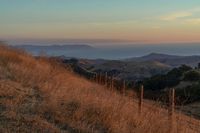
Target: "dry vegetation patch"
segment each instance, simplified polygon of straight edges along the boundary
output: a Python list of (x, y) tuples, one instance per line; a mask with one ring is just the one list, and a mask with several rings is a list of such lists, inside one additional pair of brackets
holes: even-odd
[(108, 132), (119, 133), (168, 133), (168, 121), (166, 120), (167, 116), (165, 116), (157, 109), (155, 112), (155, 108), (145, 108), (140, 116), (138, 113), (137, 103), (133, 102), (133, 98), (122, 96), (116, 92), (111, 92), (104, 87), (88, 81), (74, 74), (60, 65), (45, 58), (39, 58), (37, 59), (21, 51), (17, 51), (7, 47), (1, 46), (0, 49), (0, 126), (1, 132), (75, 132), (87, 132), (104, 133)]

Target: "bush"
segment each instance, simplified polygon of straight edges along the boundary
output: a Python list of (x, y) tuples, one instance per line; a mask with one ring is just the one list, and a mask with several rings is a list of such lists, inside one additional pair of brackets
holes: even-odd
[(199, 72), (195, 70), (191, 70), (193, 71), (186, 72), (184, 75), (184, 80), (187, 81), (199, 81), (200, 79), (200, 72)]
[(200, 83), (196, 84), (194, 84), (190, 86), (184, 88), (178, 89), (176, 90), (177, 100), (178, 98), (177, 102), (180, 104), (185, 104), (194, 102), (200, 100)]
[(181, 81), (183, 76), (185, 72), (192, 70), (191, 66), (183, 65), (178, 68), (175, 68), (170, 71), (165, 75), (156, 75), (151, 77), (151, 78), (144, 80), (144, 86), (146, 89), (155, 90), (159, 90), (163, 89), (167, 87), (172, 87), (178, 85), (180, 81)]

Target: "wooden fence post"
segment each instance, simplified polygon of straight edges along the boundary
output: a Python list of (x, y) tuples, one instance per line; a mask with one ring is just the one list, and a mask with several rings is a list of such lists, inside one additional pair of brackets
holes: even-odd
[(104, 85), (105, 77), (105, 76), (102, 72), (102, 75), (101, 84)]
[(108, 76), (107, 87), (109, 90), (111, 87), (111, 81), (110, 83), (111, 78), (112, 77)]
[(97, 84), (98, 82), (98, 75), (99, 74), (95, 73), (95, 80)]
[(114, 87), (113, 83), (114, 85), (113, 77), (112, 75), (111, 78), (111, 89), (113, 92), (113, 85)]
[(125, 97), (125, 95), (126, 91), (125, 93), (126, 89), (126, 83), (124, 79), (123, 82), (122, 92)]
[(139, 114), (143, 113), (142, 112), (142, 106), (143, 102), (144, 88), (142, 84), (139, 91)]
[(93, 78), (93, 82), (96, 82), (96, 73), (94, 73)]
[(105, 74), (105, 86), (107, 86), (107, 80), (108, 76), (107, 75), (107, 71)]
[(101, 84), (102, 80), (102, 73), (100, 71), (99, 76), (99, 84)]
[(99, 73), (97, 73), (96, 76), (96, 82), (99, 83)]
[(169, 128), (170, 132), (173, 132), (174, 126), (174, 115), (175, 101), (175, 89), (170, 89), (169, 92), (169, 106), (168, 110), (169, 124)]
[(108, 76), (107, 79), (107, 88), (110, 89), (110, 76)]

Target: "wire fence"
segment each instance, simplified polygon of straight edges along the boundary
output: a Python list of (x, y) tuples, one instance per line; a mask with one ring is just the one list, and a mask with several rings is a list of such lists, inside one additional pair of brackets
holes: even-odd
[[(159, 114), (160, 112), (166, 119), (166, 121), (169, 121), (169, 125), (171, 125), (172, 131), (173, 132), (181, 133), (188, 132), (200, 133), (200, 121), (197, 119), (191, 116), (184, 115), (181, 111), (175, 109), (180, 107), (175, 105), (175, 89), (170, 89), (168, 92), (168, 103), (167, 105), (163, 105), (161, 101), (154, 101), (150, 103), (150, 101), (146, 101), (143, 99), (144, 95), (144, 87), (141, 85), (137, 95), (132, 97), (132, 101), (138, 104), (138, 113), (142, 113), (144, 108), (154, 110), (159, 110)], [(103, 73), (99, 72), (99, 73), (92, 72), (85, 69), (79, 66), (78, 68), (75, 68), (75, 72), (88, 79), (99, 84), (106, 86), (109, 90), (113, 91), (117, 91), (123, 95), (127, 95), (126, 91), (127, 91), (126, 81), (124, 80), (119, 80), (112, 78), (114, 77), (110, 75), (109, 76), (107, 72)], [(184, 129), (187, 131), (181, 131), (180, 128), (183, 127), (188, 127)], [(174, 125), (176, 125), (176, 129), (174, 129)]]

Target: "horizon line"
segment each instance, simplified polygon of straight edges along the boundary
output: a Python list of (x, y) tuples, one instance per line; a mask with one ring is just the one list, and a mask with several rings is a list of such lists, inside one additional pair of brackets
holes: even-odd
[(125, 43), (129, 43), (136, 44), (134, 43), (141, 44), (176, 44), (183, 43), (181, 44), (185, 43), (183, 44), (192, 43), (200, 43), (200, 40), (190, 41), (156, 41), (140, 40), (133, 40), (117, 39), (111, 39), (97, 38), (93, 39), (85, 38), (0, 38), (1, 43), (2, 42), (15, 41), (34, 41), (32, 42), (36, 41), (55, 42), (59, 42), (76, 43), (123, 43), (121, 42)]

